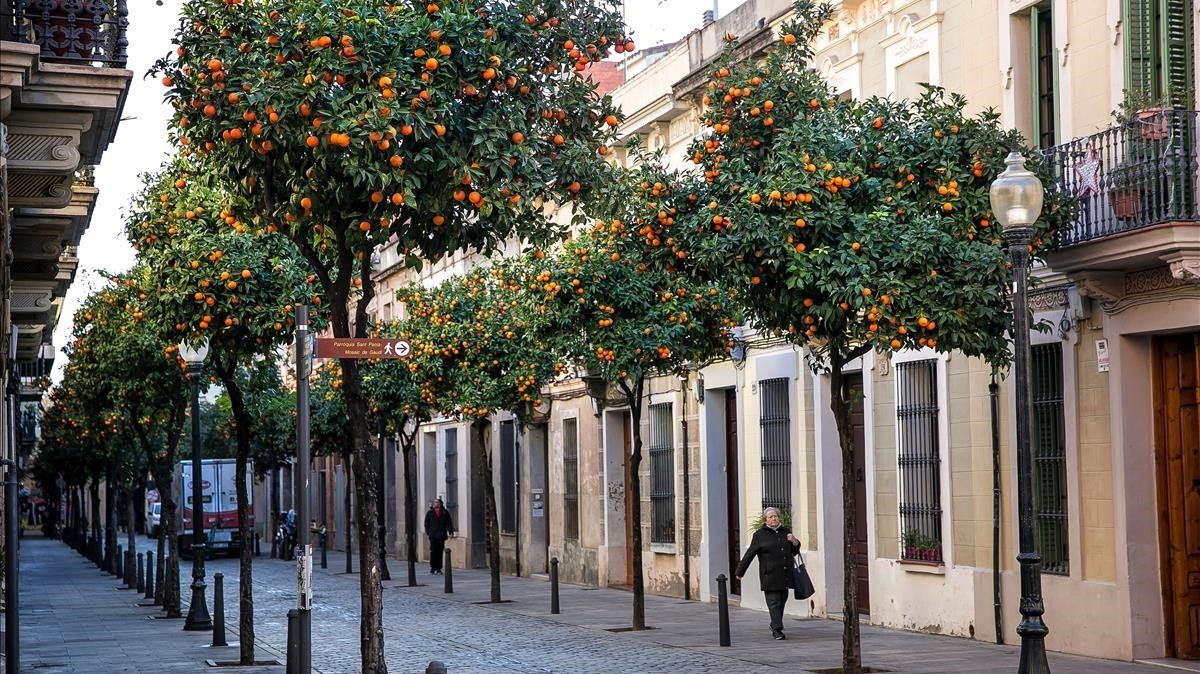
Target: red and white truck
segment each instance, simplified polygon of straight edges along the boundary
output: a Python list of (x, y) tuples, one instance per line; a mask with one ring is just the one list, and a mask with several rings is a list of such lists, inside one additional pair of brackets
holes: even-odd
[[(236, 553), (240, 547), (235, 479), (236, 459), (203, 459), (201, 463), (201, 487), (203, 523), (209, 550)], [(192, 546), (193, 528), (192, 489), (192, 461), (178, 463), (173, 490), (177, 500), (181, 505), (176, 514), (177, 533), (181, 551), (190, 553)], [(252, 501), (247, 506), (252, 506), (253, 491), (248, 486), (248, 495)], [(253, 475), (253, 465), (247, 465), (247, 475)], [(250, 508), (250, 528), (254, 525), (252, 508)]]

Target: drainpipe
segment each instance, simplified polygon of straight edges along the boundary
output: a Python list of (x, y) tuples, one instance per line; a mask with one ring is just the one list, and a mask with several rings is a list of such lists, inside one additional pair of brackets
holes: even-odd
[(999, 413), (999, 388), (994, 375), (989, 385), (992, 440), (993, 478), (993, 588), (994, 617), (997, 644), (1004, 644), (1002, 625), (1000, 561), (1001, 511), (1001, 498), (1000, 481), (1001, 475)]
[(684, 600), (691, 600), (690, 581), (690, 538), (689, 534), (690, 510), (690, 487), (688, 433), (687, 408), (687, 388), (689, 376), (686, 371), (680, 375), (682, 404), (681, 409), (682, 445), (683, 458), (682, 463), (683, 471), (683, 524), (684, 568), (683, 572), (684, 586)]

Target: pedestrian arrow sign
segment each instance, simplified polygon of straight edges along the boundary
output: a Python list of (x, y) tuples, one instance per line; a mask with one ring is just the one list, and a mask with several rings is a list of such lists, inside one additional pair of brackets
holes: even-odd
[(411, 353), (411, 346), (409, 342), (399, 339), (363, 338), (316, 338), (315, 357), (320, 358), (380, 359), (389, 358), (407, 358)]

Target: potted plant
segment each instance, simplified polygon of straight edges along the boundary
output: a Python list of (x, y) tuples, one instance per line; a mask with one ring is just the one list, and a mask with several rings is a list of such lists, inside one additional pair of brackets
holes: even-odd
[(1177, 102), (1191, 99), (1190, 92), (1169, 89), (1160, 96), (1156, 96), (1140, 91), (1125, 90), (1122, 101), (1112, 113), (1115, 122), (1120, 126), (1126, 126), (1136, 129), (1141, 139), (1154, 141), (1168, 138), (1171, 130), (1171, 111), (1175, 109)]
[(1141, 209), (1141, 188), (1143, 180), (1139, 175), (1138, 164), (1129, 161), (1111, 169), (1109, 176), (1109, 198), (1110, 206), (1115, 217), (1121, 220), (1137, 219)]
[(903, 548), (903, 559), (910, 560), (920, 559), (920, 545), (922, 537), (917, 531), (905, 531), (902, 538)]

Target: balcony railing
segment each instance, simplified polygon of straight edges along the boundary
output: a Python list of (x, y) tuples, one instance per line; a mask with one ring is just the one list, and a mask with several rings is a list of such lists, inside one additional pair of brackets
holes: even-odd
[(1134, 121), (1043, 150), (1042, 154), (1052, 170), (1060, 189), (1076, 196), (1080, 207), (1069, 228), (1057, 233), (1060, 247), (1076, 246), (1096, 240), (1164, 223), (1200, 220), (1197, 208), (1197, 166), (1198, 112), (1193, 110), (1158, 109), (1144, 111)]
[(123, 67), (126, 63), (128, 14), (127, 0), (0, 0), (0, 40), (40, 45), (42, 60), (54, 62)]

